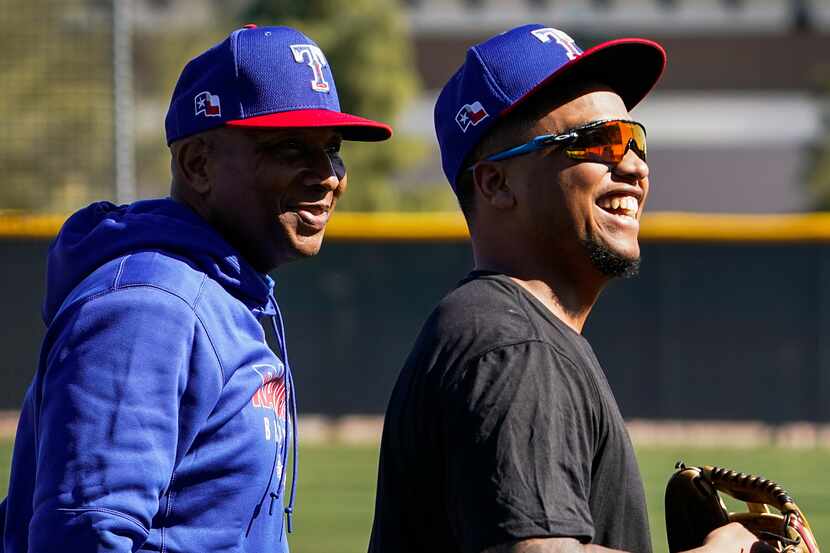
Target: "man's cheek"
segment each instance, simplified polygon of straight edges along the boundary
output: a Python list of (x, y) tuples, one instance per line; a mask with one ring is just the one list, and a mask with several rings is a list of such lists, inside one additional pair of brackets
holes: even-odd
[(339, 185), (333, 192), (334, 198), (337, 199), (344, 194), (348, 186), (347, 181), (347, 177), (344, 175), (340, 181)]

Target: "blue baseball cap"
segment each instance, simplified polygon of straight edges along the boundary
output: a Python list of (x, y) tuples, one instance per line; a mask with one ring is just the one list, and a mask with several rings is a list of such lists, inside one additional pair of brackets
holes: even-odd
[(650, 40), (631, 38), (608, 41), (584, 51), (563, 31), (538, 24), (527, 24), (502, 33), (470, 48), (464, 63), (443, 88), (437, 100), (434, 112), (435, 127), (441, 153), (443, 170), (454, 192), (463, 161), (497, 121), (537, 94), (552, 90), (555, 84), (576, 79), (603, 83), (619, 94), (629, 110), (641, 101), (659, 80), (666, 63), (666, 51), (658, 44)]
[(184, 68), (175, 87), (165, 122), (168, 145), (177, 140), (215, 127), (226, 126), (265, 128), (304, 127), (336, 127), (346, 140), (377, 141), (388, 139), (393, 130), (385, 124), (341, 112), (339, 101), (332, 73), (324, 54), (314, 41), (299, 31), (286, 27), (262, 27), (247, 25), (234, 31), (223, 41), (191, 60)]

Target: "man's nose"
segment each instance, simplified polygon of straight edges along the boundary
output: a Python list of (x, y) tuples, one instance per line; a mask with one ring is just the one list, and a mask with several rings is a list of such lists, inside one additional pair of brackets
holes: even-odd
[(649, 174), (649, 169), (648, 165), (633, 149), (629, 149), (622, 159), (614, 168), (614, 173), (620, 176), (626, 177), (639, 182), (647, 178)]
[(333, 155), (324, 150), (318, 150), (314, 155), (312, 166), (313, 171), (319, 179), (319, 184), (331, 190), (335, 190), (339, 185), (345, 174), (345, 167), (341, 159), (337, 155)]

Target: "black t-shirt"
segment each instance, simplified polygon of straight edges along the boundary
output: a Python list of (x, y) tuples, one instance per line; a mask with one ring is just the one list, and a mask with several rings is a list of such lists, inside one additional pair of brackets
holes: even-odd
[(427, 320), (399, 376), (387, 410), (382, 441), (374, 523), (369, 553), (475, 553), (500, 543), (537, 537), (573, 537), (580, 541), (640, 553), (652, 552), (642, 483), (626, 428), (603, 372), (588, 342), (557, 318), (534, 297), (503, 274), (474, 273), (442, 301)]

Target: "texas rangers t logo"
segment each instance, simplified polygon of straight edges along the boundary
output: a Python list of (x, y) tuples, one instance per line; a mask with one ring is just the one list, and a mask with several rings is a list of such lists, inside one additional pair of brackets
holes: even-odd
[(196, 95), (194, 99), (195, 107), (195, 115), (203, 114), (205, 117), (221, 116), (221, 108), (219, 96), (211, 94), (209, 91), (203, 91)]
[(543, 43), (548, 43), (554, 39), (566, 52), (567, 57), (571, 60), (576, 59), (582, 52), (573, 39), (563, 31), (552, 28), (543, 28), (530, 31), (534, 36)]
[(314, 91), (328, 93), (330, 90), (330, 84), (324, 79), (323, 68), (327, 66), (327, 61), (321, 49), (315, 45), (307, 44), (290, 45), (295, 62), (300, 63), (304, 63), (312, 69), (314, 79), (310, 81), (311, 87)]
[(457, 123), (461, 128), (462, 132), (466, 132), (470, 125), (475, 126), (489, 115), (479, 101), (476, 101), (471, 104), (466, 104), (461, 107), (455, 118)]

